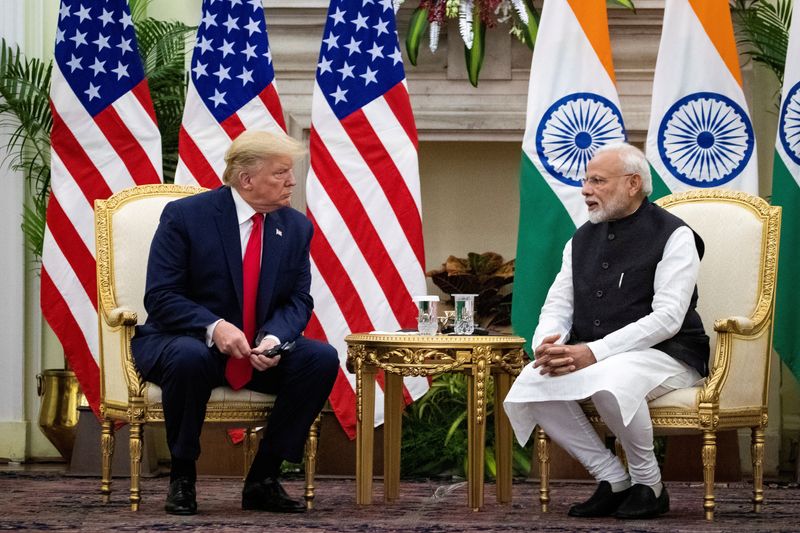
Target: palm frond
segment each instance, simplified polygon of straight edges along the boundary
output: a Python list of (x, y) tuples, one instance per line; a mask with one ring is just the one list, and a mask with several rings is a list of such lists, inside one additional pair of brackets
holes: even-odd
[(791, 18), (792, 6), (791, 0), (778, 0), (774, 3), (768, 0), (735, 0), (732, 6), (733, 17), (735, 23), (738, 43), (743, 46), (745, 54), (755, 61), (764, 65), (770, 69), (782, 84), (785, 65), (785, 60), (788, 43), (788, 32)]

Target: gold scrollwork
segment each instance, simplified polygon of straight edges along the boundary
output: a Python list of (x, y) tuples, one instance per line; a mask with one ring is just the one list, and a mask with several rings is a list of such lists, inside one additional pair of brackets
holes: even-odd
[(387, 372), (405, 376), (430, 376), (448, 372), (468, 362), (468, 352), (456, 351), (455, 356), (451, 355), (452, 350), (443, 351), (429, 348), (414, 349), (410, 348), (398, 348), (386, 351), (369, 351), (366, 358), (369, 363)]

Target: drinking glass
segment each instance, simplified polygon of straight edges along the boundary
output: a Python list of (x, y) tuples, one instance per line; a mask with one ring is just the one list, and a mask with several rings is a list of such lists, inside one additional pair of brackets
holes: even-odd
[(418, 305), (418, 330), (421, 335), (436, 335), (438, 330), (437, 315), (437, 309), (439, 296), (426, 295), (422, 296), (417, 296), (413, 297), (413, 301)]
[(458, 335), (471, 335), (475, 329), (474, 316), (474, 306), (476, 294), (452, 294), (455, 301), (455, 313), (454, 332)]

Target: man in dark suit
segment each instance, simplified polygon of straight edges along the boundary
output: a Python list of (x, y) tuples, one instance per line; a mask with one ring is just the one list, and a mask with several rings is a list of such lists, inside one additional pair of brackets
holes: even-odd
[[(306, 152), (302, 144), (287, 136), (261, 132), (245, 132), (235, 140), (225, 156), (224, 187), (168, 203), (164, 210), (150, 249), (145, 298), (148, 319), (132, 339), (133, 356), (142, 375), (162, 388), (168, 443), (171, 455), (171, 480), (165, 508), (171, 514), (196, 514), (195, 464), (200, 452), (199, 438), (211, 389), (225, 385), (278, 395), (243, 489), (242, 508), (279, 512), (303, 512), (304, 505), (288, 496), (277, 480), (283, 459), (299, 463), (309, 428), (330, 393), (339, 368), (337, 352), (329, 345), (301, 337), (311, 314), (309, 247), (313, 231), (310, 220), (289, 206), (295, 180), (292, 169), (294, 161)], [(294, 348), (274, 354), (274, 349), (293, 340)]]

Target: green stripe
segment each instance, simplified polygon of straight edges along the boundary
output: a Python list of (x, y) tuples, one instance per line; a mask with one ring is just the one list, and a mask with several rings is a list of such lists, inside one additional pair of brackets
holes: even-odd
[(797, 379), (800, 380), (800, 318), (800, 284), (798, 276), (800, 269), (800, 248), (797, 244), (800, 240), (800, 189), (780, 155), (776, 153), (774, 164), (772, 203), (783, 207), (782, 218), (781, 241), (778, 274), (774, 344), (776, 350)]
[(653, 191), (650, 196), (649, 195), (650, 200), (654, 201), (664, 196), (671, 194), (670, 190), (664, 182), (654, 167), (650, 165), (652, 179)]
[(512, 308), (512, 323), (515, 333), (527, 339), (526, 347), (530, 350), (530, 344), (546, 294), (560, 268), (563, 246), (575, 231), (575, 226), (561, 202), (531, 161), (523, 151), (521, 165), (520, 188), (520, 217)]

